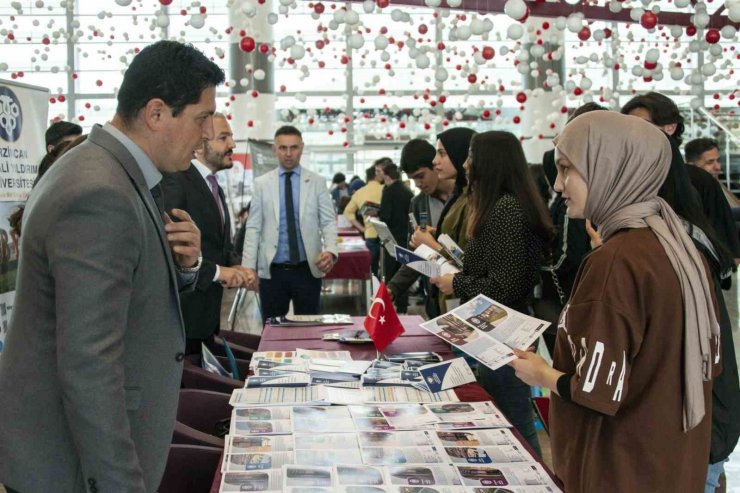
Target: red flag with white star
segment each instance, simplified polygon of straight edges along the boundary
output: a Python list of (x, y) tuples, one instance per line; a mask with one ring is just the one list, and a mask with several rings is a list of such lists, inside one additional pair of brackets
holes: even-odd
[(364, 326), (373, 341), (375, 346), (378, 351), (382, 351), (391, 343), (405, 331), (399, 319), (384, 282), (382, 282), (373, 300), (368, 314), (364, 322)]

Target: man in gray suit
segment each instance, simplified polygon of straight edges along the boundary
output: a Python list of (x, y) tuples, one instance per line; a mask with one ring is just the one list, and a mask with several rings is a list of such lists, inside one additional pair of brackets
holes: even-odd
[(177, 291), (193, 287), (200, 264), (200, 232), (184, 210), (162, 211), (159, 190), (160, 173), (184, 170), (190, 165), (191, 154), (204, 138), (212, 138), (216, 86), (224, 81), (224, 73), (194, 47), (166, 40), (144, 48), (132, 61), (119, 88), (117, 112), (111, 123), (93, 129), (87, 141), (63, 156), (33, 191), (26, 207), (16, 294), (16, 303), (0, 364), (0, 481), (20, 492), (152, 493), (158, 488), (165, 466), (176, 413), (185, 339)]
[(321, 278), (330, 271), (338, 257), (336, 215), (330, 195), (323, 177), (301, 166), (303, 143), (300, 131), (293, 126), (283, 126), (276, 131), (273, 148), (280, 163), (278, 168), (259, 177), (254, 181), (252, 199), (246, 229), (243, 263), (247, 268), (247, 283), (254, 290), (258, 284), (263, 318), (282, 316), (288, 312), (292, 300), (295, 314), (318, 314), (320, 306)]

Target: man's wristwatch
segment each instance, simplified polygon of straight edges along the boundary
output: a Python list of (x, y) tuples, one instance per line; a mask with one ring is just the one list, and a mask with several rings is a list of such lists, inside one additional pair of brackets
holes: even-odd
[(198, 259), (195, 265), (191, 267), (183, 267), (176, 263), (175, 264), (177, 270), (181, 273), (197, 273), (201, 267), (203, 258), (201, 253), (201, 255), (199, 255)]

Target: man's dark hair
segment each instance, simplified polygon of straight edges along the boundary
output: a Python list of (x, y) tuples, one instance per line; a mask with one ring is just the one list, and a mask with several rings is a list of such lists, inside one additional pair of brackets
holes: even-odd
[(118, 104), (116, 112), (125, 123), (131, 123), (138, 113), (151, 99), (160, 99), (171, 108), (173, 117), (177, 117), (186, 106), (197, 103), (205, 89), (223, 84), (225, 77), (223, 70), (205, 56), (202, 52), (191, 45), (172, 41), (160, 41), (146, 47), (134, 57), (125, 74), (117, 96)]
[(64, 138), (68, 136), (78, 136), (82, 134), (82, 128), (80, 125), (66, 121), (57, 121), (48, 128), (45, 134), (45, 142), (47, 146), (57, 146), (62, 140)]
[(376, 166), (388, 164), (388, 163), (393, 164), (393, 162), (391, 158), (387, 157), (383, 157), (374, 161), (373, 166)]
[(332, 184), (338, 184), (342, 183), (346, 181), (346, 177), (343, 173), (339, 172), (333, 176), (332, 180)]
[(278, 136), (285, 135), (295, 135), (302, 139), (302, 134), (296, 127), (289, 125), (285, 125), (277, 129), (274, 136), (276, 140)]
[(698, 138), (688, 142), (685, 146), (684, 151), (687, 163), (694, 163), (699, 159), (703, 153), (715, 149), (719, 149), (719, 144), (715, 139), (707, 138)]
[(628, 114), (635, 109), (642, 108), (648, 111), (651, 116), (652, 123), (657, 126), (663, 126), (672, 124), (676, 124), (675, 132), (669, 137), (674, 140), (679, 144), (682, 142), (682, 135), (685, 129), (684, 123), (684, 119), (674, 101), (662, 94), (655, 92), (648, 92), (648, 93), (634, 97), (623, 106), (621, 110), (621, 114)]
[(412, 139), (404, 145), (401, 153), (400, 164), (401, 168), (406, 174), (410, 176), (422, 168), (426, 168), (433, 169), (433, 161), (436, 153), (436, 149), (430, 143), (423, 139)]
[(400, 174), (398, 166), (392, 162), (386, 162), (381, 164), (384, 174), (393, 180), (397, 180), (400, 178)]
[(371, 165), (373, 166), (368, 167), (365, 172), (366, 178), (366, 182), (368, 183), (375, 179), (376, 172), (375, 169), (375, 165)]
[(593, 111), (608, 111), (608, 109), (596, 103), (592, 102), (589, 102), (582, 105), (575, 109), (568, 119), (569, 124), (572, 120), (581, 115)]

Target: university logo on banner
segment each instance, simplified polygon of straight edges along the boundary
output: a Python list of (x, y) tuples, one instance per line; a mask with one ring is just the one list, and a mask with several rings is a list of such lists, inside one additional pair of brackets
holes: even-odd
[(23, 117), (21, 105), (17, 96), (9, 87), (0, 86), (0, 138), (11, 143), (17, 141), (20, 137), (22, 131)]

